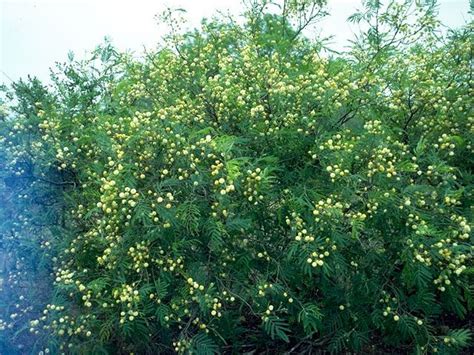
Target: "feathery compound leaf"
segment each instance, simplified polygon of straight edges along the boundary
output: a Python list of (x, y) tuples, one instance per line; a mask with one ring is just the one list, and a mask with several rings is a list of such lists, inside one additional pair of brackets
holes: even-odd
[(191, 345), (193, 353), (200, 355), (212, 355), (219, 354), (218, 347), (212, 339), (207, 334), (203, 333), (199, 333), (191, 339)]
[(472, 332), (468, 329), (455, 329), (449, 331), (448, 336), (452, 338), (452, 342), (451, 340), (452, 345), (458, 348), (465, 347), (471, 345), (472, 336)]
[(302, 323), (306, 334), (309, 334), (319, 329), (321, 325), (321, 321), (322, 315), (320, 311), (319, 307), (313, 304), (306, 304), (302, 309), (298, 315), (298, 322)]
[(278, 339), (282, 340), (286, 342), (290, 342), (287, 333), (291, 332), (290, 331), (288, 325), (285, 321), (274, 316), (266, 317), (263, 323), (263, 326), (266, 332), (273, 340)]
[(178, 207), (177, 214), (186, 230), (191, 234), (195, 234), (198, 232), (201, 213), (198, 207), (190, 202), (185, 202)]

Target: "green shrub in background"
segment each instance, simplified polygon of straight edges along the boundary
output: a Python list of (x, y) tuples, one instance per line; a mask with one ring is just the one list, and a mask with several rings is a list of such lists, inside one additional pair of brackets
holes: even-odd
[(0, 241), (4, 260), (0, 317), (0, 346), (13, 352), (13, 342), (23, 340), (27, 351), (59, 353), (274, 353), (339, 352), (456, 353), (469, 350), (474, 302), (473, 286), (472, 207), (473, 128), (472, 23), (442, 37), (432, 2), (365, 2), (363, 10), (349, 19), (367, 29), (347, 52), (327, 54), (324, 43), (302, 37), (302, 30), (324, 15), (324, 1), (286, 1), (281, 8), (267, 9), (265, 2), (255, 1), (248, 5), (244, 25), (227, 18), (204, 21), (200, 29), (183, 33), (171, 11), (165, 17), (172, 27), (163, 47), (139, 60), (118, 52), (108, 43), (98, 47), (89, 61), (77, 61), (72, 57), (52, 75), (53, 86), (45, 86), (35, 79), (17, 82), (5, 92), (10, 102), (0, 121), (1, 213)]

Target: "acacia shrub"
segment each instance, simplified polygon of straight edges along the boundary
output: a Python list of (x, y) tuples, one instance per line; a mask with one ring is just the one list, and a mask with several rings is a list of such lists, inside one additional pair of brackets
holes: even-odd
[[(300, 26), (292, 27), (291, 13), (269, 14), (257, 6), (250, 8), (245, 25), (222, 19), (204, 22), (199, 30), (170, 36), (168, 45), (139, 61), (117, 51), (107, 42), (86, 62), (72, 58), (53, 75), (53, 87), (44, 86), (37, 80), (17, 82), (7, 94), (12, 98), (11, 113), (1, 123), (3, 189), (16, 198), (8, 198), (3, 211), (9, 218), (2, 226), (2, 239), (34, 243), (54, 274), (53, 293), (41, 313), (23, 321), (28, 332), (43, 338), (49, 351), (78, 353), (235, 352), (306, 352), (315, 350), (371, 352), (380, 350), (455, 353), (469, 345), (473, 302), (472, 269), (472, 60), (470, 24), (442, 39), (435, 35), (436, 22), (432, 6), (419, 3), (370, 3), (350, 20), (371, 22), (377, 16), (381, 27), (373, 27), (345, 54), (322, 56), (323, 45), (300, 36), (305, 17), (299, 17)], [(23, 324), (7, 317), (0, 324), (5, 333)], [(408, 26), (408, 8), (418, 9), (418, 27)], [(303, 16), (295, 2), (290, 9)]]

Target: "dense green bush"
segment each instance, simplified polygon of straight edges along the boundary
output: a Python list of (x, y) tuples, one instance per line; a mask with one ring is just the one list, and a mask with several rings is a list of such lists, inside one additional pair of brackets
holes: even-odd
[[(349, 19), (367, 29), (347, 52), (327, 54), (324, 43), (302, 37), (303, 29), (325, 14), (322, 1), (288, 1), (280, 11), (268, 10), (257, 0), (248, 8), (244, 25), (227, 18), (204, 22), (201, 28), (187, 33), (179, 32), (179, 24), (169, 11), (170, 35), (161, 49), (139, 60), (117, 52), (108, 42), (98, 48), (87, 62), (72, 58), (52, 74), (53, 85), (47, 87), (35, 79), (18, 82), (4, 92), (9, 100), (0, 122), (1, 210), (0, 241), (6, 266), (3, 272), (3, 307), (0, 311), (0, 345), (13, 352), (12, 342), (31, 332), (33, 339), (25, 340), (29, 350), (74, 353), (132, 353), (303, 352), (318, 351), (457, 353), (469, 347), (472, 323), (468, 316), (474, 307), (472, 225), (473, 185), (472, 24), (442, 37), (432, 4), (423, 2), (381, 5), (378, 1), (367, 1), (362, 11)], [(51, 279), (44, 277), (44, 270), (51, 270)]]

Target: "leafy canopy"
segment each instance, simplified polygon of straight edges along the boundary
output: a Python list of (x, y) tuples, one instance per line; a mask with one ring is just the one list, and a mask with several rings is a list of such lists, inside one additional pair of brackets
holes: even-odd
[[(89, 60), (79, 62), (72, 57), (52, 74), (53, 86), (44, 86), (37, 78), (17, 82), (5, 90), (8, 100), (0, 122), (1, 219), (0, 242), (11, 266), (2, 271), (1, 347), (12, 350), (23, 334), (34, 334), (30, 349), (74, 353), (132, 353), (308, 352), (313, 350), (377, 352), (456, 353), (471, 343), (469, 314), (474, 306), (472, 227), (473, 184), (472, 23), (445, 36), (439, 34), (433, 1), (364, 1), (362, 10), (349, 18), (368, 30), (360, 34), (347, 52), (325, 55), (325, 43), (303, 37), (304, 30), (325, 14), (324, 1), (292, 0), (270, 10), (266, 1), (249, 1), (244, 25), (226, 17), (203, 21), (201, 28), (185, 33), (171, 11), (164, 14), (171, 27), (163, 47), (140, 60), (116, 51), (108, 41), (98, 47)], [(50, 292), (30, 286), (46, 281)], [(45, 278), (41, 270), (52, 271), (52, 279)]]

